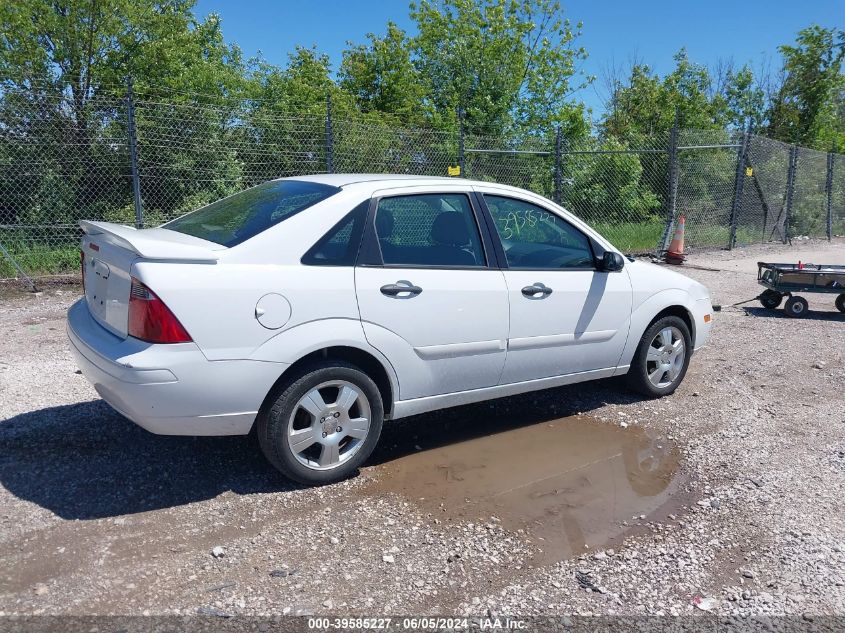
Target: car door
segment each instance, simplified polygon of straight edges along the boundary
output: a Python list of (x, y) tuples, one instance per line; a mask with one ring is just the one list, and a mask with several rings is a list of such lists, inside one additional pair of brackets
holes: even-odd
[(399, 380), (400, 399), (404, 400), (494, 386), (498, 383), (505, 360), (509, 315), (507, 289), (502, 272), (487, 262), (492, 242), (486, 224), (480, 226), (472, 194), (464, 188), (415, 187), (377, 192), (372, 204), (356, 272), (356, 292), (365, 335), (369, 343), (382, 352), (394, 366)]
[(481, 188), (478, 193), (501, 244), (505, 263), (504, 275), (508, 289), (510, 316), (507, 359), (501, 380), (502, 384), (616, 367), (627, 339), (632, 305), (632, 289), (627, 271), (603, 272), (596, 269), (596, 242), (562, 215), (537, 203), (500, 190)]

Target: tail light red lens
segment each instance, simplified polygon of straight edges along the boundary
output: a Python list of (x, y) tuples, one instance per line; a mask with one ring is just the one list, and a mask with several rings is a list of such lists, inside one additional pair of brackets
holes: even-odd
[(192, 342), (191, 337), (176, 317), (158, 296), (142, 283), (133, 277), (131, 281), (131, 287), (129, 303), (128, 334), (133, 337), (152, 343), (177, 343)]

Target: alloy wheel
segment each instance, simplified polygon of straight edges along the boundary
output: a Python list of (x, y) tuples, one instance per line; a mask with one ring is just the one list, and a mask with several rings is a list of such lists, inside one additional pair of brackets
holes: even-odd
[(673, 384), (683, 370), (686, 354), (685, 343), (683, 335), (677, 327), (670, 326), (660, 330), (651, 342), (646, 357), (646, 373), (651, 384), (658, 388), (665, 388)]
[(288, 422), (287, 439), (290, 448), (297, 461), (311, 469), (328, 470), (338, 467), (358, 452), (368, 436), (371, 419), (370, 403), (362, 390), (353, 383), (343, 380), (332, 380), (318, 385), (307, 392), (296, 404)]

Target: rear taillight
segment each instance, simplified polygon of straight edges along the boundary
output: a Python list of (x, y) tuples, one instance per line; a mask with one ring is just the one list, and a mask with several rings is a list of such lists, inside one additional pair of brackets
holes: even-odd
[(80, 263), (82, 278), (82, 282), (83, 294), (85, 294), (85, 255), (84, 251), (80, 250)]
[(128, 335), (152, 343), (180, 343), (193, 341), (190, 336), (175, 316), (159, 297), (138, 280), (132, 277), (129, 302)]

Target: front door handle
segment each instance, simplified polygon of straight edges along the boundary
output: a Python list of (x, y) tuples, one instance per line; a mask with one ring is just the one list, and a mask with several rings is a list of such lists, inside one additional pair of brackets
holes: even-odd
[(394, 284), (389, 284), (385, 285), (380, 288), (381, 293), (387, 296), (397, 298), (404, 298), (398, 295), (408, 293), (408, 297), (403, 297), (407, 298), (419, 295), (424, 290), (420, 287), (415, 285), (408, 281), (401, 280)]
[(539, 282), (535, 282), (534, 284), (522, 288), (522, 294), (528, 298), (533, 299), (541, 299), (546, 297), (552, 293), (552, 289)]

